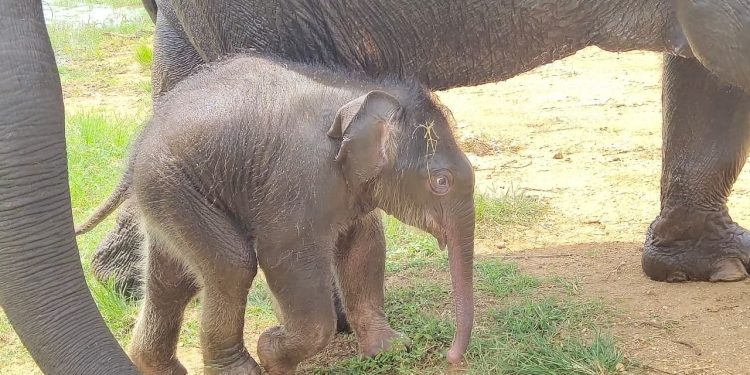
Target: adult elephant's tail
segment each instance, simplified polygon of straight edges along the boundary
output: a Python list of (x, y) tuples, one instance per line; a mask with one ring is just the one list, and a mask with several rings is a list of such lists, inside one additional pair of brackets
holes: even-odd
[(156, 0), (142, 0), (143, 5), (153, 22), (156, 23), (157, 11), (157, 7)]

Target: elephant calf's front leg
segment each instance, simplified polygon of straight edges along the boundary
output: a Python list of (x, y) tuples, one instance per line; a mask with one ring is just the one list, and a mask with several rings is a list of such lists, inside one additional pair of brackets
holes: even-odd
[(352, 327), (357, 335), (360, 349), (365, 356), (374, 356), (390, 347), (393, 341), (401, 335), (390, 327), (384, 312), (384, 279), (386, 246), (381, 218), (377, 213), (373, 212), (358, 221), (344, 234), (340, 237), (337, 244), (336, 265), (340, 287), (343, 295), (347, 311), (348, 318)]

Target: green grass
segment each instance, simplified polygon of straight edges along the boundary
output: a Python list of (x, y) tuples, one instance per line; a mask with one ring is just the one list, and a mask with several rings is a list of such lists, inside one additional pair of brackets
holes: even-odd
[(490, 294), (496, 297), (501, 298), (514, 294), (519, 295), (528, 293), (539, 287), (541, 281), (529, 275), (520, 272), (517, 265), (513, 263), (500, 263), (482, 262), (475, 265), (476, 279), (476, 289)]
[[(143, 115), (125, 118), (105, 113), (82, 112), (69, 114), (66, 120), (66, 133), (68, 156), (70, 189), (75, 223), (81, 223), (111, 194), (120, 180), (125, 167), (127, 148), (132, 138), (141, 127)], [(89, 269), (90, 260), (97, 246), (114, 221), (116, 215), (111, 215), (106, 221), (87, 234), (77, 238), (85, 269)]]
[(153, 23), (145, 13), (133, 19), (129, 19), (116, 25), (99, 25), (93, 24), (75, 25), (51, 22), (48, 26), (48, 31), (58, 59), (63, 58), (63, 62), (76, 62), (93, 58), (111, 58), (112, 56), (106, 54), (113, 47), (111, 43), (115, 40), (120, 40), (119, 45), (128, 44), (131, 50), (136, 49), (140, 44), (134, 45), (133, 41), (142, 42), (141, 38), (149, 38), (153, 32)]
[(138, 314), (138, 306), (136, 302), (125, 300), (117, 290), (113, 282), (102, 283), (95, 280), (89, 280), (88, 284), (99, 309), (103, 316), (109, 328), (113, 331), (114, 335), (124, 341), (129, 341), (129, 336)]
[(141, 65), (144, 70), (149, 70), (153, 61), (153, 49), (151, 45), (145, 43), (141, 43), (136, 46), (135, 51), (135, 58), (137, 62)]
[[(115, 26), (104, 26), (89, 24), (79, 26), (54, 22), (48, 25), (49, 34), (55, 51), (63, 87), (67, 94), (85, 97), (95, 91), (103, 91), (118, 95), (131, 92), (144, 93), (144, 84), (150, 82), (149, 72), (150, 62), (153, 58), (153, 52), (149, 46), (152, 42), (153, 24), (145, 14)], [(134, 64), (138, 67), (134, 69), (130, 66)]]
[[(608, 332), (610, 309), (600, 301), (583, 301), (563, 296), (546, 296), (541, 292), (559, 285), (559, 279), (552, 283), (522, 273), (515, 264), (490, 260), (479, 260), (476, 265), (477, 312), (476, 325), (471, 345), (467, 354), (469, 366), (464, 372), (472, 374), (615, 374), (623, 363), (623, 356)], [(318, 374), (441, 374), (446, 372), (445, 352), (450, 345), (454, 331), (453, 305), (450, 295), (446, 265), (441, 265), (431, 260), (424, 261), (433, 265), (429, 272), (412, 271), (410, 280), (388, 287), (386, 295), (386, 311), (394, 329), (406, 334), (411, 343), (409, 349), (398, 348), (373, 358), (351, 357), (331, 364), (319, 358), (309, 371)], [(390, 264), (400, 262), (389, 255), (390, 273), (403, 271), (411, 266)], [(412, 261), (419, 271), (424, 269), (419, 261)], [(414, 253), (413, 257), (431, 257)]]
[(105, 5), (115, 7), (142, 7), (142, 3), (141, 0), (53, 0), (50, 2), (57, 6), (66, 7), (70, 7), (82, 5)]
[(276, 323), (276, 319), (272, 305), (272, 296), (267, 284), (264, 279), (257, 277), (248, 295), (248, 302), (246, 310), (246, 316), (253, 321), (253, 324), (260, 326), (267, 327)]
[(496, 192), (484, 193), (475, 194), (476, 231), (476, 236), (482, 238), (495, 237), (499, 235), (501, 230), (510, 226), (522, 226), (531, 224), (537, 221), (543, 216), (547, 209), (546, 204), (537, 198), (526, 195), (521, 192), (517, 192), (513, 190), (509, 190), (503, 194), (497, 194)]

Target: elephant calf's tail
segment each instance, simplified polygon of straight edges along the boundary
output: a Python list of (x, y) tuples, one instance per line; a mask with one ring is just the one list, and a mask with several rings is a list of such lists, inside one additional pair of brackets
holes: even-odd
[(113, 193), (108, 198), (86, 222), (75, 228), (75, 232), (76, 236), (84, 234), (88, 232), (99, 224), (119, 206), (125, 201), (128, 196), (128, 191), (131, 184), (130, 169), (125, 174)]

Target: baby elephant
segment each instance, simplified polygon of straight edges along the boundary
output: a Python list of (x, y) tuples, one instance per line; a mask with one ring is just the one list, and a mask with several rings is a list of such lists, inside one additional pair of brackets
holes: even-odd
[(474, 234), (473, 169), (451, 134), (452, 117), (433, 95), (417, 84), (388, 79), (375, 80), (250, 54), (238, 56), (210, 66), (178, 85), (155, 103), (155, 115), (135, 143), (127, 171), (116, 192), (78, 232), (93, 228), (128, 196), (133, 198), (147, 236), (145, 301), (133, 334), (131, 357), (145, 374), (185, 374), (175, 355), (181, 321), (187, 304), (202, 288), (201, 342), (206, 374), (260, 374), (260, 368), (244, 346), (243, 329), (246, 298), (259, 265), (280, 308), (283, 324), (266, 330), (259, 339), (257, 350), (261, 366), (270, 374), (293, 374), (298, 364), (322, 350), (334, 335), (336, 320), (332, 292), (335, 282), (340, 288), (348, 317), (364, 355), (376, 355), (400, 335), (390, 328), (383, 310), (385, 242), (377, 207), (408, 224), (431, 233), (449, 253), (457, 329), (447, 360), (459, 363), (468, 345), (473, 322), (472, 266)]

